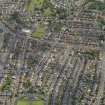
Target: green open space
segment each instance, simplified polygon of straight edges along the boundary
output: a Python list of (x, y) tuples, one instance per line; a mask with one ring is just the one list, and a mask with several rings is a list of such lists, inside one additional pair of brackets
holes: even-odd
[(6, 90), (8, 90), (6, 91), (10, 90), (12, 81), (12, 79), (10, 75), (8, 75), (5, 79), (5, 80), (4, 84), (0, 87), (0, 91), (2, 91), (2, 92)]
[(28, 10), (28, 12), (32, 12), (34, 9), (35, 8), (41, 9), (43, 4), (44, 0), (31, 0), (30, 2), (26, 4), (26, 10)]
[(32, 37), (41, 38), (42, 38), (45, 33), (45, 25), (41, 24), (39, 24), (36, 29), (35, 32), (32, 33)]
[(40, 99), (34, 100), (36, 101), (32, 101), (21, 99), (17, 101), (16, 105), (44, 105), (44, 101)]
[(56, 16), (56, 9), (55, 8), (47, 7), (49, 8), (45, 8), (43, 11), (42, 15), (45, 17), (51, 17)]
[(89, 9), (92, 9), (101, 11), (105, 10), (105, 2), (98, 1), (94, 1), (89, 7)]
[(30, 105), (30, 102), (26, 100), (19, 100), (17, 103), (17, 105)]
[(32, 104), (33, 105), (44, 105), (44, 101), (42, 100), (35, 100), (37, 101), (33, 101)]
[(86, 56), (90, 59), (92, 60), (99, 59), (99, 51), (93, 50), (95, 51), (91, 50), (90, 51), (82, 52), (80, 53), (83, 54), (85, 56)]
[(25, 10), (26, 8), (27, 12), (32, 13), (34, 9), (37, 10), (37, 9), (42, 11), (42, 15), (46, 17), (49, 17), (57, 15), (56, 14), (56, 10), (52, 4), (49, 0), (32, 0), (28, 1), (25, 5)]
[(97, 17), (97, 22), (100, 27), (101, 27), (105, 26), (105, 20), (101, 17)]
[(43, 16), (48, 17), (52, 15), (54, 13), (50, 10), (52, 9), (48, 7), (48, 8), (44, 10), (43, 15)]

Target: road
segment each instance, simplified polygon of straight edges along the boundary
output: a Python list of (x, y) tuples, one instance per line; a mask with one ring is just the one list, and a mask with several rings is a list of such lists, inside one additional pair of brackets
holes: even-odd
[(105, 41), (104, 43), (104, 47), (102, 52), (102, 56), (101, 65), (102, 63), (101, 68), (101, 75), (99, 87), (98, 93), (96, 99), (95, 103), (92, 105), (100, 105), (101, 99), (103, 96), (104, 89), (105, 85)]

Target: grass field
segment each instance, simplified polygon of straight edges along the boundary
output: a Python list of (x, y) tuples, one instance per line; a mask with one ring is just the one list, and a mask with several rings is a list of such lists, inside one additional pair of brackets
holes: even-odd
[(17, 105), (30, 105), (30, 102), (26, 100), (19, 100), (17, 103)]
[(41, 100), (35, 100), (37, 101), (33, 101), (32, 104), (33, 105), (44, 105), (44, 102)]
[(33, 37), (42, 38), (45, 33), (45, 26), (42, 24), (41, 24), (37, 26), (36, 31), (32, 33), (32, 35)]
[(17, 104), (15, 105), (44, 105), (44, 101), (40, 99), (39, 99), (35, 101), (22, 100), (18, 100)]
[(42, 7), (44, 0), (31, 0), (31, 1), (28, 5), (27, 7), (26, 5), (26, 7), (28, 11), (28, 12), (32, 12), (34, 9), (35, 8), (41, 9), (40, 8)]
[(52, 15), (53, 13), (50, 8), (48, 8), (44, 10), (43, 16), (48, 17)]

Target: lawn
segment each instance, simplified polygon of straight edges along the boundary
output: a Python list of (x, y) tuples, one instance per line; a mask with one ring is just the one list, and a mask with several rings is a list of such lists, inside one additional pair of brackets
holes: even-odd
[(48, 17), (52, 15), (52, 12), (50, 8), (46, 8), (48, 9), (45, 9), (43, 15), (46, 17)]
[(15, 105), (44, 105), (44, 101), (40, 99), (39, 99), (35, 101), (22, 100), (18, 100), (17, 104)]
[(37, 26), (36, 31), (32, 33), (32, 35), (33, 37), (42, 38), (45, 33), (45, 26), (42, 24), (41, 24)]
[(34, 9), (35, 8), (41, 9), (41, 8), (43, 4), (44, 0), (31, 0), (31, 1), (28, 5), (27, 7), (26, 5), (26, 7), (28, 11), (28, 12), (32, 12)]
[(17, 103), (17, 105), (30, 105), (30, 102), (26, 100), (19, 100)]
[(33, 105), (44, 105), (44, 101), (42, 100), (35, 100), (37, 101), (33, 101), (32, 104)]

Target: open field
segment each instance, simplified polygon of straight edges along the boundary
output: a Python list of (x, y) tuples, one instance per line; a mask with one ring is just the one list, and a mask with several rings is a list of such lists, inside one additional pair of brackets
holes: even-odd
[(45, 9), (43, 15), (46, 17), (48, 17), (52, 15), (53, 13), (50, 8), (46, 8), (48, 9)]
[(41, 100), (35, 100), (37, 101), (33, 101), (32, 104), (33, 105), (44, 105), (44, 102)]
[(42, 38), (45, 33), (45, 26), (42, 24), (41, 24), (37, 26), (36, 31), (32, 33), (32, 35), (33, 37)]
[(28, 12), (32, 12), (34, 9), (35, 8), (41, 9), (40, 8), (42, 7), (44, 0), (31, 0), (31, 1), (28, 5), (27, 3), (26, 10), (27, 8)]
[(25, 100), (19, 100), (17, 103), (17, 105), (29, 105), (31, 103), (29, 101)]
[(22, 100), (18, 100), (17, 104), (15, 105), (44, 105), (44, 104), (43, 100), (39, 99), (34, 101)]

